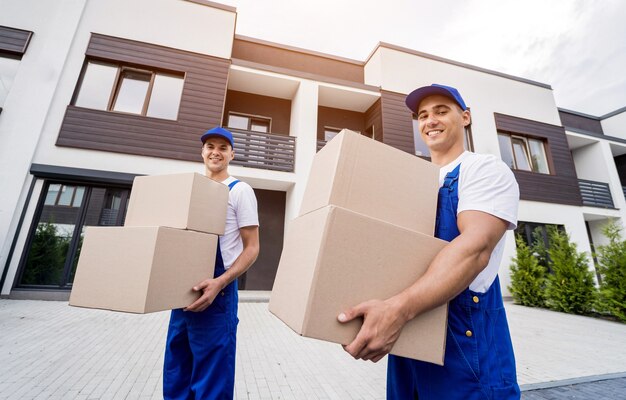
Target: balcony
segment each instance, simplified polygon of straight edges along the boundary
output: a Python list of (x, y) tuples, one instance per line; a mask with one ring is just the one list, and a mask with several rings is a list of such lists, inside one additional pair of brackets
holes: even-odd
[(290, 172), (294, 172), (295, 148), (295, 138), (290, 136), (270, 134), (229, 128), (232, 133), (235, 140), (235, 157), (231, 164), (240, 166), (272, 170)]
[(589, 206), (615, 209), (609, 186), (607, 183), (588, 180), (578, 179), (579, 187), (584, 207), (585, 206)]

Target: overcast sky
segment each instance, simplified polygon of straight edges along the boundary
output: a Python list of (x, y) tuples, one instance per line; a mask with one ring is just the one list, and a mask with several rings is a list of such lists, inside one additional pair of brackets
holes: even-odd
[(626, 0), (441, 0), (437, 1), (407, 0), (216, 0), (221, 3), (235, 6), (238, 12), (236, 33), (256, 38), (363, 61), (380, 41), (551, 85), (554, 91), (557, 106), (596, 116), (600, 116), (626, 106)]

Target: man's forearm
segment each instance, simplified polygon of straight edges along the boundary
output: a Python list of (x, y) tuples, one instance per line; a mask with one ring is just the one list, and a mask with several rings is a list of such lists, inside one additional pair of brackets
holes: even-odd
[(464, 290), (470, 284), (486, 265), (489, 258), (481, 257), (481, 252), (467, 249), (460, 236), (458, 241), (453, 241), (437, 255), (424, 275), (408, 288), (388, 300), (392, 303), (397, 303), (407, 321), (421, 314), (447, 302)]
[[(389, 299), (390, 303), (396, 303), (401, 309), (407, 320), (447, 302), (466, 289), (475, 278), (488, 264), (492, 251), (506, 230), (506, 222), (480, 212), (462, 213), (463, 217), (459, 216), (459, 226), (463, 233), (447, 245), (434, 259), (425, 274), (412, 285), (397, 295)], [(489, 229), (483, 228), (487, 224), (479, 224), (479, 222), (486, 222), (491, 225)]]
[(258, 248), (254, 249), (249, 247), (244, 249), (238, 258), (234, 262), (230, 268), (223, 273), (220, 277), (215, 279), (221, 282), (222, 288), (226, 287), (229, 284), (245, 273), (255, 261), (258, 255)]

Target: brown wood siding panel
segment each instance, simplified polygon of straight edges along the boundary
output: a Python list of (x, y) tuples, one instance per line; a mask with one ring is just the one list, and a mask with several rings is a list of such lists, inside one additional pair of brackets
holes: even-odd
[(561, 121), (562, 125), (566, 128), (573, 128), (591, 132), (599, 134), (603, 134), (602, 126), (600, 120), (574, 114), (559, 110), (559, 114)]
[(32, 35), (32, 31), (28, 31), (4, 26), (0, 26), (0, 52), (4, 52), (16, 55), (23, 55), (26, 51), (29, 42)]
[(528, 137), (533, 137), (544, 140), (547, 144), (547, 151), (552, 173), (551, 175), (514, 170), (520, 189), (520, 196), (522, 200), (536, 201), (581, 206), (582, 202), (574, 162), (568, 145), (564, 128), (562, 127), (516, 117), (494, 113), (497, 130), (506, 132), (521, 134)]
[(412, 114), (406, 106), (404, 102), (406, 95), (387, 91), (381, 91), (382, 96), (381, 101), (382, 127), (383, 134), (382, 136), (383, 142), (394, 147), (415, 155), (415, 147), (413, 135)]
[(382, 119), (381, 101), (379, 98), (365, 113), (365, 127), (367, 130), (370, 126), (374, 126), (375, 139), (382, 142), (383, 138)]
[(226, 126), (229, 112), (241, 113), (249, 115), (267, 117), (271, 118), (271, 132), (268, 133), (283, 135), (289, 135), (290, 127), (291, 105), (291, 101), (289, 100), (231, 90), (227, 91), (223, 120), (223, 125)]
[(88, 57), (129, 65), (135, 65), (160, 71), (171, 71), (185, 76), (185, 80), (177, 120), (170, 120), (68, 106), (56, 145), (192, 161), (201, 161), (199, 137), (205, 129), (221, 124), (230, 61), (200, 54), (117, 38), (93, 34), (86, 53)]
[(235, 38), (233, 45), (232, 58), (244, 60), (271, 66), (309, 73), (360, 83), (364, 83), (364, 69), (362, 65), (331, 58), (327, 58), (320, 55), (310, 54), (284, 48), (272, 46), (268, 44), (253, 42)]
[(365, 115), (362, 113), (346, 110), (332, 108), (328, 107), (320, 106), (318, 108), (317, 137), (318, 140), (325, 140), (324, 133), (324, 126), (342, 129), (348, 129), (359, 132), (364, 133), (365, 129)]

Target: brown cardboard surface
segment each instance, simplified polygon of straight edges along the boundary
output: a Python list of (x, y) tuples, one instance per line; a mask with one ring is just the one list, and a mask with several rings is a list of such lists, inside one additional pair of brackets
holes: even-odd
[(161, 227), (87, 227), (71, 293), (69, 305), (137, 313), (145, 313), (185, 307), (189, 305), (199, 297), (198, 293), (191, 291), (192, 287), (203, 280), (213, 276), (218, 237), (212, 234)]
[[(352, 342), (360, 328), (360, 320), (341, 325), (337, 320), (338, 314), (350, 307), (367, 300), (388, 298), (409, 286), (424, 273), (433, 258), (446, 245), (445, 241), (335, 206), (327, 206), (291, 220), (285, 237), (284, 246), (269, 304), (269, 310), (298, 333), (304, 336), (345, 344)], [(391, 353), (442, 365), (444, 357), (447, 319), (447, 305), (443, 305), (417, 317), (406, 324)]]
[(175, 228), (192, 230), (220, 235), (224, 234), (228, 196), (228, 187), (197, 173), (178, 174), (135, 177), (125, 220), (125, 227), (154, 226), (165, 226)]
[(434, 229), (439, 181), (439, 167), (429, 162), (407, 153), (345, 129), (330, 141), (315, 155), (305, 190), (299, 216), (328, 205), (335, 205), (401, 226), (415, 231), (433, 235)]

